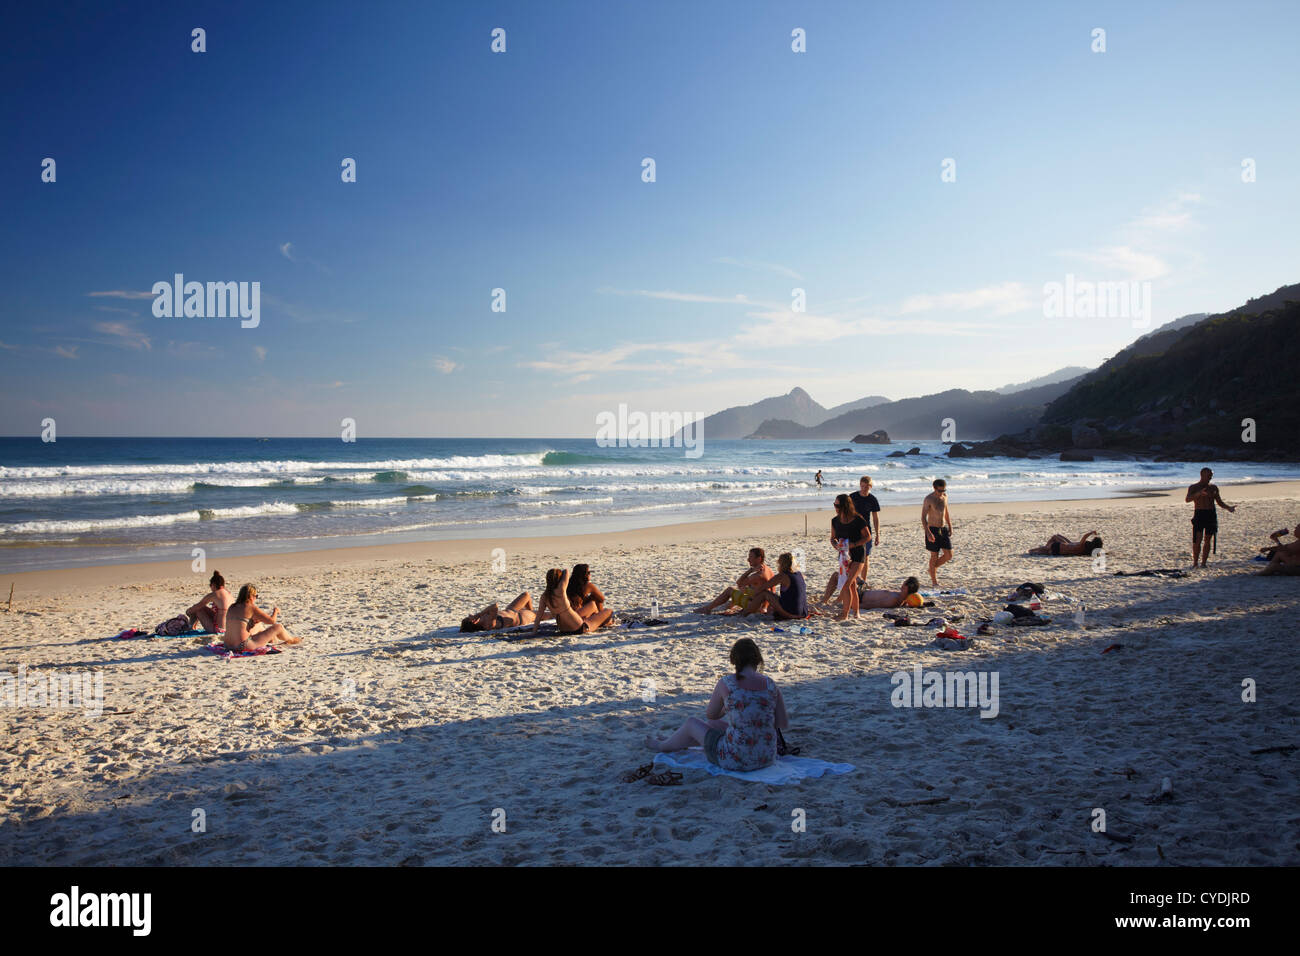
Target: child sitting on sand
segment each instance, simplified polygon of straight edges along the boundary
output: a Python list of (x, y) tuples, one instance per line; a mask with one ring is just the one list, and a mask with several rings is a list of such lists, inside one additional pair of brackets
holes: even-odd
[(736, 673), (720, 678), (706, 708), (705, 719), (691, 717), (669, 738), (661, 741), (647, 735), (645, 745), (651, 750), (662, 752), (682, 750), (694, 744), (702, 744), (707, 760), (723, 769), (741, 772), (759, 770), (772, 764), (777, 758), (778, 730), (788, 728), (789, 722), (783, 698), (773, 680), (759, 673), (763, 664), (761, 652), (753, 640), (743, 637), (733, 645), (729, 656)]
[(236, 602), (230, 606), (226, 618), (227, 630), (224, 637), (225, 648), (236, 651), (256, 650), (279, 638), (282, 643), (290, 645), (300, 643), (300, 639), (289, 634), (282, 624), (276, 621), (279, 611), (278, 606), (268, 615), (255, 606), (257, 591), (254, 586), (247, 584), (241, 587)]

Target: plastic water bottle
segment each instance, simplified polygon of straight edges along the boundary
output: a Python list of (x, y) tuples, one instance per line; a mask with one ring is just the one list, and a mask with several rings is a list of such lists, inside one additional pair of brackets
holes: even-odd
[(801, 635), (808, 635), (813, 633), (813, 629), (805, 625), (800, 625), (793, 627), (790, 631), (790, 633)]
[(1080, 603), (1074, 608), (1073, 617), (1075, 626), (1081, 629), (1085, 627), (1085, 618), (1086, 604)]
[(659, 606), (657, 597), (652, 599), (651, 608), (651, 618), (659, 618)]

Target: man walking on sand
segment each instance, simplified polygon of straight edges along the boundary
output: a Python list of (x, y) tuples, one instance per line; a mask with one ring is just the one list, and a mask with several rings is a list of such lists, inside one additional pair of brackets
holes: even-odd
[(1211, 483), (1213, 471), (1207, 467), (1200, 470), (1200, 481), (1189, 487), (1185, 501), (1194, 503), (1194, 511), (1192, 519), (1193, 533), (1193, 568), (1197, 567), (1198, 555), (1201, 569), (1206, 567), (1212, 543), (1217, 544), (1217, 517), (1216, 504), (1225, 508), (1230, 512), (1235, 512), (1235, 507), (1227, 505), (1221, 498), (1218, 487)]
[(871, 491), (873, 483), (871, 477), (863, 475), (859, 481), (860, 490), (849, 495), (857, 513), (868, 522), (868, 535), (865, 547), (863, 564), (858, 577), (864, 584), (867, 580), (870, 558), (874, 546), (879, 540), (879, 520), (880, 504)]
[(942, 479), (936, 479), (933, 483), (933, 492), (924, 498), (921, 518), (925, 536), (925, 548), (931, 552), (928, 571), (933, 586), (938, 586), (936, 573), (939, 567), (953, 559), (951, 540), (951, 522), (946, 494), (946, 482)]

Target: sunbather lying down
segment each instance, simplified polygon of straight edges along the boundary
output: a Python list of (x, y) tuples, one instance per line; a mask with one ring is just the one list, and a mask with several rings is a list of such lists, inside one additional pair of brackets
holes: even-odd
[[(1280, 544), (1276, 549), (1267, 565), (1257, 573), (1261, 575), (1282, 575), (1293, 576), (1300, 575), (1300, 524), (1296, 528), (1296, 540), (1286, 544)], [(1276, 534), (1273, 540), (1278, 540), (1284, 532)]]
[(463, 619), (460, 628), (461, 632), (473, 632), (514, 627), (534, 623), (537, 616), (533, 609), (531, 595), (526, 590), (513, 600), (504, 610), (496, 603), (491, 604), (477, 614)]
[(1044, 546), (1033, 548), (1028, 553), (1032, 555), (1073, 556), (1091, 555), (1093, 551), (1103, 548), (1103, 543), (1096, 530), (1088, 532), (1081, 537), (1078, 542), (1073, 542), (1066, 536), (1059, 534), (1054, 534)]
[(909, 596), (919, 592), (919, 580), (914, 576), (909, 576), (903, 583), (902, 587), (896, 591), (872, 589), (866, 589), (859, 591), (859, 605), (861, 609), (871, 609), (894, 608), (904, 606)]

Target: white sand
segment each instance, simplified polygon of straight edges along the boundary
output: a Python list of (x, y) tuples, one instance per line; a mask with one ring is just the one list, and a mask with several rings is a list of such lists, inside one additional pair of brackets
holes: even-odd
[[(1016, 583), (1039, 580), (1088, 604), (1085, 630), (1061, 612), (1049, 628), (1005, 628), (967, 652), (930, 647), (933, 629), (886, 627), (878, 611), (848, 625), (817, 619), (811, 636), (772, 633), (771, 624), (686, 614), (740, 572), (751, 540), (776, 553), (803, 546), (810, 556), (809, 592), (819, 592), (832, 565), (821, 514), (805, 540), (800, 516), (506, 544), (508, 571), (489, 572), (490, 541), (215, 561), (234, 586), (252, 578), (304, 644), (276, 656), (223, 662), (188, 640), (108, 640), (125, 626), (151, 626), (197, 599), (204, 577), (177, 565), (19, 575), (13, 614), (0, 613), (0, 673), (96, 670), (104, 679), (104, 713), (0, 706), (0, 864), (407, 864), (698, 863), (1299, 864), (1296, 753), (1251, 754), (1251, 750), (1300, 743), (1296, 626), (1300, 579), (1251, 577), (1249, 557), (1271, 531), (1298, 521), (1297, 487), (1284, 484), (1224, 490), (1242, 508), (1222, 518), (1218, 555), (1209, 570), (1181, 580), (1112, 577), (1111, 570), (1190, 565), (1189, 505), (1156, 499), (967, 507), (953, 494), (955, 561), (941, 571), (941, 583), (971, 588), (973, 599), (939, 606), (992, 613)], [(652, 759), (639, 742), (701, 712), (734, 639), (756, 638), (791, 710), (790, 740), (808, 756), (856, 764), (857, 772), (780, 787), (692, 775), (672, 789), (617, 782), (620, 773)], [(586, 559), (616, 610), (645, 614), (656, 596), (670, 625), (516, 643), (441, 631), (489, 601), (541, 590), (545, 568)], [(997, 671), (1000, 714), (990, 721), (973, 709), (894, 709), (889, 675), (918, 663), (927, 669)], [(887, 510), (870, 577), (880, 587), (925, 570), (917, 513)], [(1095, 526), (1106, 540), (1109, 568), (1098, 574), (1088, 559), (1028, 558), (1023, 552), (1058, 530), (1075, 536)], [(1093, 808), (1104, 808), (1111, 840), (1091, 830)], [(1258, 702), (1241, 702), (1244, 678), (1258, 682)], [(793, 810), (806, 812), (807, 832), (791, 832)], [(504, 809), (506, 832), (492, 832), (494, 808)], [(1168, 776), (1173, 797), (1148, 803)], [(658, 691), (653, 705), (640, 700), (645, 680)], [(201, 808), (207, 832), (191, 830)]]

